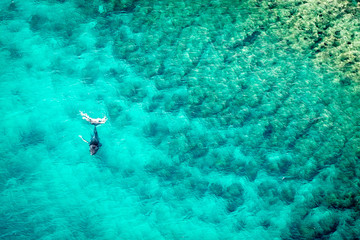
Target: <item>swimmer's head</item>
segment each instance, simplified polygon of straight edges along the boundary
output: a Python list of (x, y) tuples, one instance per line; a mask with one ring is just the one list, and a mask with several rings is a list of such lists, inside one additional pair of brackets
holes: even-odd
[(99, 150), (99, 146), (94, 144), (91, 144), (90, 147), (90, 153), (91, 155), (95, 155), (98, 150)]

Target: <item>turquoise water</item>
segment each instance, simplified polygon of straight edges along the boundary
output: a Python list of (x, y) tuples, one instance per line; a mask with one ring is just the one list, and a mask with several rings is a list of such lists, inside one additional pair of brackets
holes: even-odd
[[(357, 83), (336, 81), (336, 69), (316, 68), (310, 55), (291, 49), (281, 37), (274, 34), (274, 26), (269, 23), (259, 24), (267, 15), (243, 1), (60, 1), (52, 0), (4, 1), (0, 3), (0, 85), (2, 121), (0, 155), (0, 239), (356, 239), (360, 236), (359, 203), (359, 157), (358, 108), (360, 103)], [(94, 128), (80, 117), (79, 111), (84, 111), (92, 117), (109, 117), (107, 123), (97, 128), (103, 147), (92, 157), (87, 146), (77, 135), (89, 140)]]

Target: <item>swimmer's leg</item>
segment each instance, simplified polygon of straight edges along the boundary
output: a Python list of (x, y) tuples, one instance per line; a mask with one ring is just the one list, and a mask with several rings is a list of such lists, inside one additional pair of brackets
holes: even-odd
[(97, 132), (96, 126), (95, 124), (94, 131), (94, 137), (99, 141), (98, 133)]

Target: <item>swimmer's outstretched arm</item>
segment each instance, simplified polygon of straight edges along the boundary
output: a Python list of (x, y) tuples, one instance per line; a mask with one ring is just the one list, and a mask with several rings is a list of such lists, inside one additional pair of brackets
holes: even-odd
[(89, 142), (84, 139), (81, 135), (78, 136), (85, 142), (89, 144)]
[(107, 119), (107, 118), (105, 115), (104, 118), (98, 118), (94, 119), (89, 117), (85, 112), (84, 114), (81, 110), (80, 113), (83, 118), (84, 119), (90, 123), (91, 124), (96, 126), (97, 125), (103, 124), (106, 123)]

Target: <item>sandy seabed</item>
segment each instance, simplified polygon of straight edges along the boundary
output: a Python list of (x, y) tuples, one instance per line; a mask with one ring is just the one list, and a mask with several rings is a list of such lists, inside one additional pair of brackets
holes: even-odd
[[(3, 114), (0, 138), (0, 239), (7, 239), (287, 239), (358, 239), (360, 235), (359, 175), (359, 85), (348, 77), (343, 79), (341, 70), (319, 65), (309, 53), (295, 48), (289, 37), (294, 31), (281, 26), (277, 17), (270, 14), (271, 6), (265, 10), (253, 1), (134, 1), (31, 0), (25, 1), (1, 1), (0, 10), (0, 109)], [(77, 135), (89, 139), (94, 128), (80, 118), (79, 109), (94, 117), (108, 116), (108, 122), (97, 129), (103, 146), (95, 156), (90, 156), (88, 147)], [(285, 38), (277, 33), (292, 33)]]

